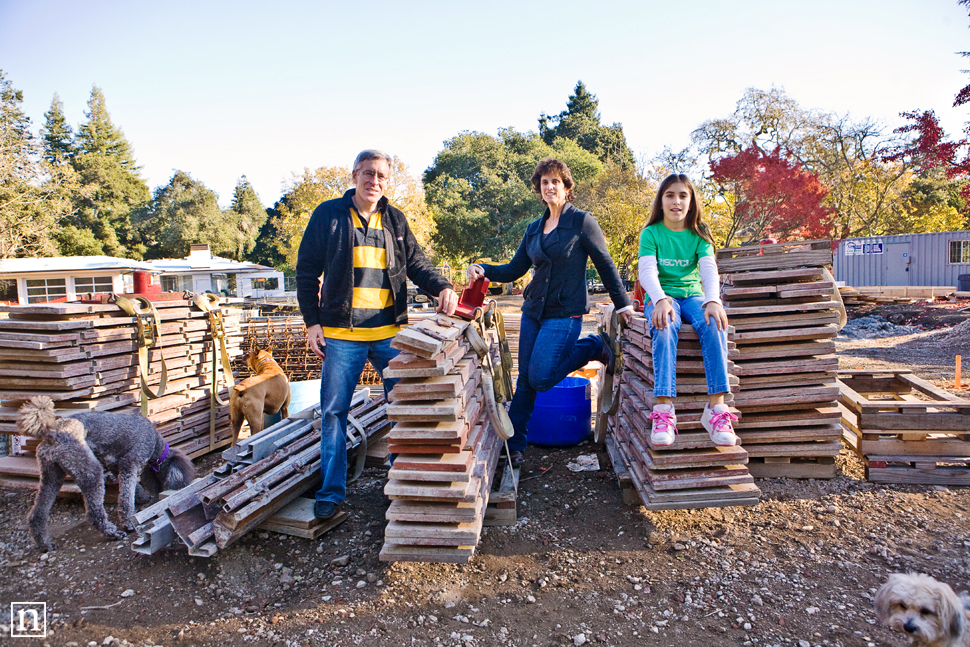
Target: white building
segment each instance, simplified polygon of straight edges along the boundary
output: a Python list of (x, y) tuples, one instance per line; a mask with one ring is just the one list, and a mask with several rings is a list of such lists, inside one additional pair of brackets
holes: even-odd
[(136, 271), (155, 272), (150, 264), (126, 259), (103, 256), (74, 256), (70, 257), (36, 258), (23, 258), (0, 260), (0, 300), (21, 305), (61, 301), (74, 301), (90, 293), (131, 293), (133, 289), (132, 274)]
[[(208, 244), (195, 244), (191, 246), (189, 256), (182, 259), (164, 259), (144, 262), (161, 275), (161, 287), (163, 292), (181, 292), (190, 291), (196, 293), (210, 292), (230, 296), (258, 298), (284, 296), (284, 274), (272, 268), (253, 263), (242, 262), (211, 255)], [(231, 286), (231, 277), (234, 277), (235, 289)]]

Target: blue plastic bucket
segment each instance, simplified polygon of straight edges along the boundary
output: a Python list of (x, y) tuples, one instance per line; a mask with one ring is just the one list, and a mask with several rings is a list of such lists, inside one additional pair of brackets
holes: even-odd
[(568, 446), (577, 444), (588, 438), (591, 433), (591, 400), (589, 379), (581, 377), (567, 377), (549, 391), (537, 394), (535, 407), (527, 428), (528, 441), (533, 444), (555, 446)]

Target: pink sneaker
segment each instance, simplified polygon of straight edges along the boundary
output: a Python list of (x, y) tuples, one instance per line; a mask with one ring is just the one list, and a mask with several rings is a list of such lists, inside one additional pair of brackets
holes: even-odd
[(732, 421), (738, 421), (737, 416), (730, 412), (729, 408), (725, 404), (714, 405), (713, 411), (708, 403), (704, 409), (701, 420), (703, 428), (708, 432), (713, 443), (719, 446), (731, 446), (740, 444), (740, 440), (733, 430)]
[(674, 443), (675, 437), (678, 433), (675, 411), (673, 405), (667, 405), (659, 404), (654, 406), (652, 411), (649, 415), (652, 425), (650, 443), (653, 446), (668, 446)]

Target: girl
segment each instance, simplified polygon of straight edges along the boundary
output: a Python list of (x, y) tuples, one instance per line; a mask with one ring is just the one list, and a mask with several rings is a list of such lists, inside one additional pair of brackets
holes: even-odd
[(639, 252), (639, 280), (650, 300), (644, 310), (651, 328), (655, 405), (649, 417), (652, 421), (651, 444), (659, 446), (671, 445), (677, 433), (676, 416), (671, 398), (676, 397), (676, 349), (682, 321), (690, 323), (699, 334), (710, 402), (705, 405), (701, 421), (715, 445), (729, 446), (739, 444), (731, 423), (737, 419), (724, 403), (724, 394), (729, 391), (727, 371), (727, 318), (719, 297), (719, 280), (710, 230), (704, 221), (694, 186), (685, 174), (672, 174), (662, 182), (652, 205), (647, 226), (641, 234)]

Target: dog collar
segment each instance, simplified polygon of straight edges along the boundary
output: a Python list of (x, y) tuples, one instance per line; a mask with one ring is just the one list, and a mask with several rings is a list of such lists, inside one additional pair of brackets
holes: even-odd
[(160, 456), (157, 460), (150, 463), (150, 467), (157, 473), (162, 463), (167, 456), (169, 452), (169, 445), (166, 441), (163, 451)]

